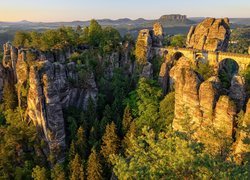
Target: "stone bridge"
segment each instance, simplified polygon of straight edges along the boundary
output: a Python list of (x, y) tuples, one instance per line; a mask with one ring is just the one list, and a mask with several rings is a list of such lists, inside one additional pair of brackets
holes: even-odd
[(224, 60), (229, 59), (236, 62), (238, 64), (239, 68), (239, 70), (246, 70), (249, 66), (250, 68), (250, 55), (248, 54), (239, 54), (235, 53), (223, 52), (218, 51), (216, 52), (208, 51), (204, 51), (192, 49), (184, 48), (165, 47), (163, 48), (157, 48), (158, 53), (163, 55), (163, 54), (167, 55), (166, 54), (170, 55), (171, 59), (176, 60), (177, 60), (182, 56), (184, 56), (196, 62), (200, 60), (202, 61), (209, 62), (210, 65), (218, 67), (221, 61), (222, 62)]

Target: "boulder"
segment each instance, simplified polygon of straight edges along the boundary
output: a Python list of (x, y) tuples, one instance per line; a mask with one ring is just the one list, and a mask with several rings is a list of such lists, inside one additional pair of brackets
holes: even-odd
[(188, 48), (192, 48), (200, 50), (213, 51), (226, 51), (228, 46), (229, 41), (230, 33), (229, 21), (228, 18), (220, 19), (210, 18), (206, 18), (205, 20), (200, 23), (196, 26), (191, 27), (187, 37), (187, 41), (186, 43)]

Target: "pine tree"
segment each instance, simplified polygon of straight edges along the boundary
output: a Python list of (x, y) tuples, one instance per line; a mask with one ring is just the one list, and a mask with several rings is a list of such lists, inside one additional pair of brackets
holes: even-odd
[(101, 165), (99, 157), (95, 150), (96, 149), (93, 149), (89, 157), (87, 164), (87, 179), (90, 180), (100, 180), (104, 179), (102, 177), (102, 165)]
[(131, 138), (137, 137), (136, 136), (136, 125), (134, 121), (132, 121), (130, 125), (129, 129), (126, 134), (124, 138), (122, 143), (124, 151), (127, 147), (128, 148), (131, 147), (132, 143), (131, 142)]
[(69, 164), (70, 166), (70, 180), (84, 180), (84, 170), (82, 162), (79, 155), (77, 154), (76, 154), (73, 160), (71, 160)]
[(106, 125), (112, 122), (112, 119), (113, 113), (111, 108), (108, 104), (107, 106), (106, 104), (105, 109), (103, 113), (103, 118), (101, 119), (100, 126), (100, 133), (101, 137), (103, 135), (105, 131)]
[(132, 116), (130, 112), (130, 108), (129, 105), (127, 105), (124, 111), (123, 119), (122, 124), (122, 128), (124, 136), (126, 134), (130, 127), (130, 125), (133, 119), (132, 120)]
[(61, 164), (56, 164), (53, 169), (51, 175), (51, 179), (54, 180), (65, 180), (66, 179), (65, 175), (64, 170)]
[(106, 128), (105, 133), (102, 138), (101, 153), (105, 159), (109, 162), (109, 155), (113, 154), (117, 154), (119, 149), (119, 139), (116, 133), (116, 127), (113, 121), (112, 123), (107, 125)]
[(73, 140), (70, 145), (69, 154), (68, 153), (69, 161), (70, 161), (75, 157), (76, 153), (75, 144)]
[(87, 142), (85, 132), (82, 126), (80, 127), (79, 128), (77, 132), (75, 145), (78, 153), (79, 153), (82, 158), (85, 158), (87, 150)]
[(88, 99), (87, 108), (85, 114), (85, 115), (88, 119), (87, 122), (89, 123), (86, 123), (87, 131), (89, 131), (92, 127), (96, 120), (97, 116), (96, 111), (96, 107), (93, 99), (91, 97)]
[(37, 166), (34, 168), (33, 167), (32, 178), (35, 180), (47, 180), (46, 171), (47, 170), (43, 167)]
[(7, 83), (4, 84), (3, 93), (3, 98), (4, 106), (5, 110), (12, 109), (12, 110), (16, 108), (15, 107), (17, 106), (17, 98), (14, 87), (11, 86), (11, 84)]

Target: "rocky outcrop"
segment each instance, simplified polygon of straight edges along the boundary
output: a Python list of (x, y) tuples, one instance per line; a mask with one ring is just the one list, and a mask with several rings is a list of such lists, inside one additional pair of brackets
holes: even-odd
[(74, 63), (70, 63), (66, 65), (56, 62), (52, 63), (48, 61), (44, 61), (40, 62), (37, 62), (30, 67), (29, 76), (29, 80), (30, 87), (28, 92), (27, 103), (27, 114), (29, 119), (31, 119), (38, 128), (40, 132), (41, 137), (48, 143), (49, 152), (53, 152), (59, 162), (64, 160), (65, 140), (65, 131), (63, 113), (64, 108), (72, 107), (76, 107), (80, 109), (86, 109), (89, 98), (91, 98), (96, 102), (97, 95), (98, 89), (97, 91), (96, 84), (94, 78), (93, 73), (89, 74), (84, 86), (85, 87), (72, 87), (69, 82), (69, 78), (77, 83), (78, 79), (77, 71), (76, 71)]
[(144, 29), (139, 32), (139, 33), (136, 44), (136, 52), (137, 58), (141, 65), (142, 64), (146, 64), (147, 60), (148, 62), (149, 60), (152, 44), (152, 38), (150, 34), (150, 30), (146, 29)]
[(238, 137), (235, 143), (234, 152), (234, 156), (237, 162), (240, 163), (248, 156), (249, 158), (250, 154), (250, 117), (250, 100), (249, 98), (247, 105), (245, 114), (243, 118), (243, 121), (238, 125), (239, 131)]
[(64, 153), (66, 148), (63, 109), (73, 106), (80, 109), (85, 110), (88, 104), (90, 98), (96, 102), (98, 90), (95, 81), (94, 75), (92, 72), (86, 71), (86, 78), (82, 79), (78, 73), (74, 62), (66, 63), (66, 59), (70, 56), (70, 50), (51, 52), (43, 52), (32, 49), (17, 49), (8, 43), (4, 45), (4, 50), (3, 67), (1, 68), (0, 81), (1, 86), (1, 80), (9, 76), (8, 82), (16, 86), (18, 96), (19, 106), (26, 110), (25, 117), (22, 118), (33, 122), (36, 126), (40, 137), (47, 145), (43, 150), (48, 157), (51, 152), (57, 162), (62, 162), (65, 157)]
[(163, 44), (164, 33), (163, 26), (158, 22), (154, 24), (153, 27), (153, 33), (152, 37), (153, 41), (153, 46), (156, 47), (161, 47)]
[(232, 101), (228, 96), (222, 95), (224, 96), (221, 96), (216, 104), (215, 111), (214, 109), (215, 115), (215, 116), (213, 120), (213, 127), (214, 125), (215, 129), (220, 130), (220, 134), (225, 138), (231, 139), (233, 138), (233, 134), (235, 123), (236, 111), (236, 107), (234, 101)]
[(219, 78), (215, 76), (212, 77), (205, 81), (200, 85), (199, 92), (200, 108), (202, 112), (203, 121), (203, 125), (207, 125), (212, 123), (213, 115), (216, 103), (218, 101), (220, 94), (221, 84)]
[[(232, 79), (230, 88), (225, 91), (220, 80), (217, 76), (211, 76), (208, 80), (204, 81), (198, 73), (193, 70), (193, 64), (186, 57), (181, 57), (170, 71), (170, 79), (173, 79), (175, 90), (175, 116), (172, 125), (173, 129), (184, 132), (190, 133), (192, 137), (203, 143), (211, 153), (215, 154), (220, 153), (225, 157), (228, 155), (234, 141), (236, 140), (235, 147), (235, 151), (238, 155), (241, 151), (247, 152), (246, 149), (247, 145), (244, 144), (239, 140), (250, 136), (246, 133), (249, 131), (249, 101), (244, 117), (243, 127), (248, 130), (243, 131), (239, 128), (240, 124), (238, 124), (237, 118), (239, 111), (243, 112), (246, 105), (246, 92), (244, 79), (238, 75), (234, 75)], [(240, 129), (240, 134), (238, 137), (236, 134)], [(162, 73), (166, 76), (164, 69)], [(165, 69), (165, 63), (163, 63), (164, 67), (161, 68)]]
[(141, 77), (150, 78), (152, 78), (153, 74), (153, 68), (151, 63), (149, 62), (148, 61), (146, 65), (144, 65), (141, 75)]
[(238, 112), (243, 109), (243, 107), (245, 104), (246, 99), (247, 95), (246, 92), (245, 81), (243, 77), (239, 75), (234, 75), (231, 81), (231, 85), (229, 91), (229, 97), (236, 103), (237, 111)]
[(142, 64), (146, 64), (146, 62), (149, 62), (152, 57), (152, 47), (161, 47), (163, 43), (164, 34), (162, 25), (159, 23), (155, 23), (153, 27), (153, 30), (145, 29), (141, 30), (137, 38), (136, 47), (136, 57), (139, 63)]
[(202, 81), (200, 77), (198, 75), (191, 67), (191, 63), (188, 58), (183, 57), (181, 58), (180, 58), (176, 65), (170, 70), (170, 75), (173, 80), (174, 80), (175, 88), (175, 118), (173, 122), (173, 128), (182, 131), (184, 126), (184, 123), (188, 125), (192, 125), (193, 127), (191, 128), (196, 128), (196, 126), (200, 123), (202, 115), (200, 110), (199, 95), (199, 87)]
[(228, 18), (220, 19), (211, 18), (207, 18), (196, 26), (191, 27), (187, 37), (187, 41), (186, 43), (188, 48), (192, 48), (200, 50), (213, 51), (226, 51), (228, 45), (230, 33), (229, 23), (229, 19)]

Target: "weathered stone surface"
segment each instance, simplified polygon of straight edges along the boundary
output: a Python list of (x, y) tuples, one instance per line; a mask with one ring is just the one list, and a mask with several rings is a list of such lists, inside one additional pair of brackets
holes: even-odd
[(238, 112), (242, 109), (245, 104), (246, 97), (247, 97), (245, 85), (245, 81), (243, 77), (239, 75), (234, 75), (231, 81), (231, 85), (229, 91), (229, 97), (236, 103), (237, 111)]
[[(191, 63), (187, 58), (183, 57), (178, 60), (178, 61), (176, 65), (170, 70), (170, 75), (173, 80), (174, 80), (175, 88), (175, 117), (173, 123), (173, 129), (183, 131), (184, 123), (186, 123), (190, 125), (192, 124), (194, 129), (195, 128), (200, 124), (200, 119), (201, 121), (202, 114), (200, 110), (199, 99), (199, 94), (198, 94), (200, 83), (201, 85), (201, 79), (191, 67)], [(184, 122), (187, 120), (189, 122)]]
[(207, 18), (195, 27), (191, 27), (187, 37), (187, 46), (188, 48), (192, 48), (200, 50), (215, 51), (219, 50), (220, 51), (226, 51), (228, 45), (230, 33), (229, 20), (226, 18), (223, 19)]
[[(238, 101), (242, 103), (241, 93), (238, 92), (241, 86), (235, 84), (236, 91), (241, 95), (234, 95), (235, 99), (233, 99), (228, 96), (222, 94), (221, 87), (221, 83), (218, 77), (214, 76), (203, 82), (199, 75), (192, 68), (192, 64), (186, 57), (181, 57), (170, 71), (170, 77), (174, 80), (175, 90), (175, 116), (172, 125), (175, 130), (187, 132), (188, 131), (192, 131), (192, 137), (204, 144), (208, 151), (215, 154), (220, 152), (223, 148), (222, 154), (226, 156), (229, 154), (227, 150), (232, 145), (235, 133), (236, 123), (236, 117), (237, 111), (235, 103)], [(239, 81), (234, 80), (234, 84)]]
[(137, 38), (136, 47), (136, 58), (139, 60), (140, 64), (146, 64), (146, 62), (149, 62), (152, 57), (152, 51), (151, 53), (152, 47), (161, 47), (163, 42), (164, 34), (162, 25), (159, 23), (155, 23), (153, 27), (153, 30), (145, 29), (141, 30)]
[(213, 121), (213, 125), (215, 128), (220, 130), (223, 135), (223, 137), (226, 137), (231, 139), (233, 134), (234, 128), (235, 119), (236, 113), (236, 107), (234, 102), (227, 96), (223, 95), (222, 97), (221, 95), (216, 105), (215, 112), (215, 117)]
[[(28, 104), (27, 110), (28, 116), (34, 123), (38, 129), (40, 133), (39, 134), (45, 141), (48, 145), (49, 149), (46, 153), (52, 152), (56, 158), (58, 162), (62, 162), (64, 159), (64, 151), (66, 146), (65, 141), (65, 135), (64, 120), (63, 116), (62, 107), (60, 101), (59, 95), (56, 90), (57, 90), (56, 84), (54, 84), (53, 79), (50, 75), (49, 69), (46, 69), (43, 73), (38, 73), (37, 67), (32, 66), (30, 70), (29, 76), (29, 80), (30, 86), (28, 96), (28, 100), (27, 104)], [(49, 62), (45, 62), (45, 65)]]
[(164, 31), (162, 25), (158, 22), (154, 24), (153, 27), (153, 37), (152, 35), (153, 42), (153, 46), (156, 47), (161, 47), (163, 45)]
[(215, 76), (213, 76), (204, 82), (200, 85), (199, 92), (200, 108), (203, 114), (203, 125), (211, 124), (212, 122), (214, 110), (215, 106), (220, 94), (220, 90), (221, 86), (219, 78)]
[(142, 71), (141, 76), (147, 78), (151, 78), (153, 74), (153, 68), (151, 63), (149, 62), (147, 62), (146, 66), (145, 64)]
[(11, 43), (6, 43), (6, 45), (5, 43), (3, 47), (4, 49), (4, 54), (2, 62), (4, 67), (7, 68), (15, 69), (15, 65), (17, 60), (17, 49), (10, 44)]
[(140, 31), (137, 39), (136, 47), (138, 51), (139, 51), (141, 55), (140, 56), (144, 58), (144, 61), (148, 61), (149, 59), (151, 49), (152, 45), (152, 38), (150, 34), (150, 30), (146, 29), (144, 29)]
[(162, 64), (160, 70), (158, 81), (160, 84), (163, 90), (163, 93), (164, 95), (167, 94), (168, 91), (170, 87), (169, 86), (169, 71), (170, 69), (167, 63), (165, 62), (163, 63)]
[[(3, 66), (0, 67), (0, 98), (2, 91), (2, 87), (1, 83), (5, 76), (10, 77), (17, 80), (12, 80), (13, 85), (16, 83), (19, 105), (26, 109), (26, 117), (21, 117), (32, 121), (36, 126), (40, 136), (48, 145), (43, 149), (46, 155), (53, 153), (57, 161), (58, 162), (62, 162), (65, 157), (64, 151), (66, 146), (65, 141), (65, 131), (63, 113), (63, 108), (67, 108), (73, 106), (77, 108), (85, 110), (91, 97), (96, 104), (98, 90), (95, 81), (94, 74), (91, 72), (86, 72), (86, 79), (79, 84), (80, 78), (74, 62), (68, 63), (65, 62), (70, 54), (70, 50), (59, 51), (55, 52), (42, 52), (30, 49), (16, 49), (8, 42), (4, 47), (4, 57)], [(27, 91), (27, 95), (23, 95), (23, 91)]]
[(250, 154), (250, 142), (249, 144), (250, 136), (250, 100), (249, 98), (247, 105), (246, 110), (242, 124), (240, 124), (238, 125), (240, 129), (240, 130), (239, 134), (235, 143), (234, 152), (235, 157), (237, 161), (237, 162), (241, 163), (248, 155), (249, 158)]

